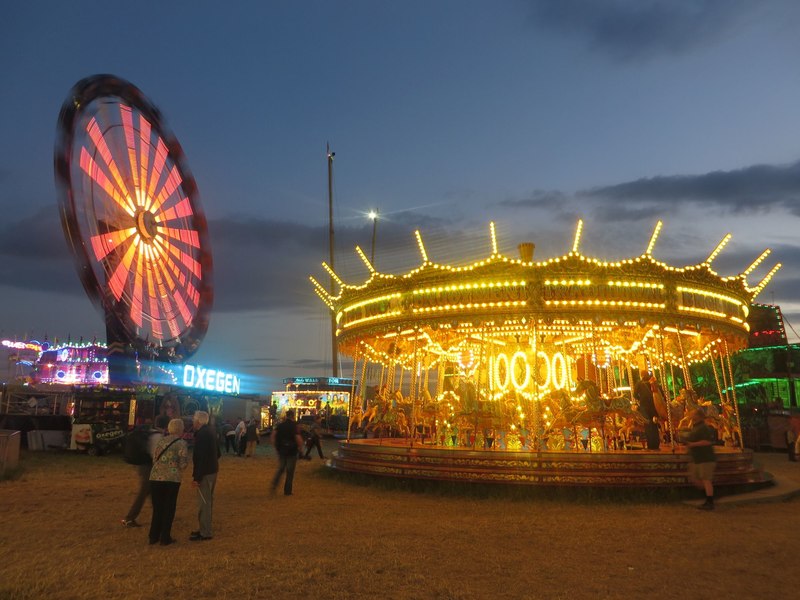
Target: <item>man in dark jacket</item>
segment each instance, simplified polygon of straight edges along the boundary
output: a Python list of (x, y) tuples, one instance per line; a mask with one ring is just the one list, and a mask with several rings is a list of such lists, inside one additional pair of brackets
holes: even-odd
[(220, 452), (215, 433), (209, 426), (209, 413), (204, 411), (196, 411), (193, 418), (194, 436), (193, 461), (193, 487), (197, 488), (199, 513), (199, 530), (191, 532), (190, 541), (197, 541), (209, 540), (213, 538), (212, 523), (213, 495), (218, 471), (218, 461)]
[(645, 419), (646, 422), (644, 427), (647, 444), (647, 448), (651, 450), (659, 450), (660, 438), (658, 425), (656, 421), (657, 417), (652, 390), (650, 384), (650, 373), (646, 370), (642, 370), (640, 374), (640, 379), (634, 389), (634, 396), (639, 403), (639, 411)]
[(295, 413), (293, 409), (286, 410), (285, 418), (273, 431), (271, 439), (279, 458), (279, 466), (273, 478), (271, 485), (271, 492), (274, 493), (282, 475), (286, 471), (286, 477), (284, 485), (284, 495), (292, 495), (293, 478), (299, 452), (303, 446), (303, 442), (294, 419)]
[(703, 510), (714, 510), (714, 498), (713, 477), (716, 464), (716, 457), (714, 451), (715, 431), (705, 423), (705, 413), (698, 408), (691, 415), (692, 428), (686, 435), (684, 439), (690, 455), (689, 474), (690, 480), (696, 485), (703, 488), (705, 492), (705, 502), (698, 507)]

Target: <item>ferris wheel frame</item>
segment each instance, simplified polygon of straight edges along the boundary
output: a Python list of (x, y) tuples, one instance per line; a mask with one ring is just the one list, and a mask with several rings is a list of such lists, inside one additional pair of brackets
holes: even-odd
[[(190, 171), (181, 145), (165, 123), (158, 108), (132, 83), (112, 75), (95, 75), (81, 80), (71, 90), (60, 111), (54, 155), (54, 165), (62, 226), (74, 258), (80, 279), (88, 296), (104, 313), (109, 341), (132, 345), (137, 350), (157, 344), (173, 351), (174, 361), (184, 360), (197, 351), (208, 329), (210, 312), (213, 305), (212, 261), (205, 214), (200, 203), (196, 182)], [(118, 290), (116, 295), (107, 281), (101, 280), (96, 269), (103, 259), (95, 257), (90, 236), (94, 232), (84, 230), (78, 208), (94, 207), (95, 196), (84, 192), (73, 182), (76, 142), (83, 133), (76, 129), (81, 123), (84, 108), (105, 100), (132, 108), (148, 122), (150, 129), (166, 149), (166, 156), (181, 177), (178, 186), (188, 205), (194, 244), (192, 263), (197, 276), (180, 278), (174, 285), (191, 285), (192, 310), (183, 305), (183, 324), (174, 336), (178, 320), (169, 327), (171, 337), (157, 340), (142, 336), (131, 314), (130, 300)], [(136, 224), (142, 234), (155, 231), (157, 225), (151, 221), (145, 222), (150, 215), (136, 214)], [(128, 286), (126, 273), (126, 281), (117, 286)], [(91, 221), (99, 230), (98, 221)], [(152, 316), (145, 310), (148, 319)]]

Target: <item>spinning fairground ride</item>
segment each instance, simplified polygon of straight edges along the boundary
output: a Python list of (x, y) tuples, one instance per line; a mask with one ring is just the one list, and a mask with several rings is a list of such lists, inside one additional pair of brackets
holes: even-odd
[[(312, 277), (318, 295), (334, 314), (339, 351), (353, 358), (353, 379), (363, 391), (367, 372), (380, 373), (377, 394), (366, 403), (354, 394), (350, 407), (348, 436), (329, 463), (337, 469), (398, 477), (543, 485), (686, 486), (687, 454), (678, 442), (690, 411), (701, 407), (718, 434), (716, 483), (736, 485), (763, 482), (766, 476), (752, 465), (752, 453), (743, 447), (730, 355), (747, 346), (749, 306), (780, 267), (779, 263), (755, 286), (748, 285), (748, 277), (770, 253), (768, 249), (740, 274), (723, 278), (712, 269), (712, 262), (732, 236), (727, 235), (702, 264), (677, 268), (656, 260), (651, 254), (662, 225), (659, 221), (643, 255), (611, 263), (584, 256), (579, 250), (582, 225), (579, 221), (571, 252), (545, 261), (533, 261), (533, 244), (520, 244), (520, 259), (499, 253), (493, 222), (489, 227), (490, 255), (465, 267), (437, 264), (429, 259), (419, 230), (415, 233), (423, 264), (404, 275), (379, 274), (360, 248), (355, 248), (371, 275), (360, 285), (346, 284), (323, 263), (340, 292), (334, 296)], [(717, 394), (700, 398), (694, 390), (693, 365), (703, 362), (713, 370)], [(656, 416), (639, 407), (637, 385), (651, 389)], [(648, 450), (643, 438), (649, 427), (661, 444)]]
[(146, 382), (143, 364), (181, 363), (197, 351), (206, 332), (213, 299), (212, 266), (206, 223), (195, 184), (179, 143), (164, 122), (158, 109), (131, 83), (111, 75), (97, 75), (79, 81), (70, 92), (61, 109), (54, 157), (62, 224), (86, 293), (104, 314), (106, 323), (110, 379), (115, 386)]

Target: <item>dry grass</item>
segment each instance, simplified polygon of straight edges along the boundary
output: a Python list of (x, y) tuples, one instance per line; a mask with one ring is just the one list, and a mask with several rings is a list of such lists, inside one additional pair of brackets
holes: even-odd
[[(318, 461), (298, 464), (294, 497), (269, 497), (266, 489), (276, 461), (263, 445), (254, 459), (223, 457), (215, 501), (215, 539), (209, 542), (189, 543), (188, 534), (197, 525), (195, 500), (186, 474), (173, 533), (180, 541), (171, 547), (148, 546), (146, 529), (124, 529), (119, 524), (136, 487), (134, 471), (117, 456), (95, 458), (74, 454), (24, 453), (22, 475), (0, 483), (0, 598), (153, 598), (164, 595), (198, 598), (348, 598), (377, 596), (384, 598), (682, 598), (759, 598), (796, 596), (796, 539), (800, 526), (799, 502), (727, 507), (708, 514), (674, 501), (632, 500), (621, 502), (568, 492), (552, 496), (480, 491), (473, 493), (438, 487), (376, 482), (329, 473)], [(139, 521), (149, 522), (150, 506), (146, 506)]]

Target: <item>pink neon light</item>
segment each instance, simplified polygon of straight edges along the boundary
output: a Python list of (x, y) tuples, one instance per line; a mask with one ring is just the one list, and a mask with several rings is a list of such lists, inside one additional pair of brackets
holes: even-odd
[(156, 339), (163, 339), (163, 333), (160, 322), (160, 316), (161, 312), (158, 305), (155, 287), (152, 276), (152, 271), (148, 269), (147, 271), (148, 291), (151, 327), (153, 335)]
[[(87, 124), (87, 131), (91, 139), (109, 170), (116, 184), (120, 197), (125, 198), (125, 201), (132, 210), (133, 206), (127, 203), (127, 197), (130, 193), (121, 175), (118, 167), (109, 148), (104, 136), (102, 134), (95, 118), (93, 116)], [(82, 147), (82, 151), (87, 150)]]
[(142, 327), (143, 323), (143, 319), (142, 314), (143, 310), (142, 301), (142, 292), (143, 280), (142, 271), (144, 267), (143, 263), (144, 259), (144, 252), (140, 247), (137, 257), (137, 263), (134, 275), (134, 286), (130, 314), (131, 318), (137, 326)]
[(191, 204), (188, 198), (184, 198), (179, 203), (160, 213), (159, 216), (161, 216), (162, 222), (168, 222), (180, 218), (191, 216), (193, 215)]
[(201, 277), (200, 263), (190, 256), (171, 244), (169, 247), (169, 251), (199, 280)]
[(136, 246), (131, 244), (120, 262), (115, 269), (113, 274), (109, 281), (109, 286), (115, 298), (120, 301), (127, 282), (134, 253), (136, 250)]
[(91, 157), (86, 149), (82, 147), (79, 162), (81, 168), (93, 181), (111, 197), (118, 206), (127, 212), (130, 206), (126, 199), (121, 196), (114, 185), (102, 171), (99, 166)]
[(127, 144), (130, 169), (136, 191), (140, 189), (139, 178), (136, 162), (136, 156), (134, 132), (132, 120), (132, 113), (130, 108), (122, 104), (119, 105), (121, 118), (125, 134), (126, 144)]
[(177, 165), (173, 165), (171, 170), (164, 185), (160, 191), (153, 205), (154, 212), (157, 212), (165, 201), (170, 197), (182, 182), (182, 178), (179, 173)]
[(196, 248), (200, 248), (199, 241), (199, 237), (196, 230), (192, 230), (173, 228), (164, 228), (167, 236), (176, 241), (180, 241)]
[(104, 234), (95, 235), (90, 238), (92, 247), (97, 260), (101, 260), (105, 257), (118, 246), (130, 239), (135, 229), (127, 229), (108, 232)]
[(151, 125), (140, 113), (139, 117), (140, 127), (140, 144), (139, 149), (141, 180), (141, 189), (144, 190), (147, 186), (148, 168), (150, 149), (150, 139)]
[(157, 144), (155, 158), (153, 165), (153, 170), (148, 187), (148, 197), (153, 198), (155, 189), (161, 178), (161, 175), (168, 153), (167, 149), (162, 139), (159, 136)]

